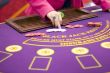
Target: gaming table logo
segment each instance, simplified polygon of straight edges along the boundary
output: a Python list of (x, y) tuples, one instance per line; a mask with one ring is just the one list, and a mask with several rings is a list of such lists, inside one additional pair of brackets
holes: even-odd
[(9, 3), (9, 0), (0, 0), (0, 8), (2, 8)]
[[(53, 35), (55, 34), (51, 35), (47, 35), (40, 37), (33, 37), (28, 39), (24, 41), (23, 40), (23, 44), (27, 45), (36, 46), (41, 46), (45, 47), (43, 46), (48, 47), (59, 47), (74, 46), (82, 46), (88, 44), (96, 43), (97, 42), (101, 42), (102, 41), (110, 38), (110, 21), (108, 20), (106, 20), (106, 24), (103, 29), (98, 28), (100, 27), (97, 28), (93, 28), (90, 30), (83, 32), (78, 33), (66, 34), (68, 33), (63, 34), (59, 34), (55, 35), (57, 34)], [(92, 34), (93, 33), (95, 34)]]

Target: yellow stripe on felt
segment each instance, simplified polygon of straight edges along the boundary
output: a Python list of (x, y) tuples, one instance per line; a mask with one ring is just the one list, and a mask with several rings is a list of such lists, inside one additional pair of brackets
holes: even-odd
[(29, 4), (28, 3), (26, 4), (15, 13), (9, 18), (14, 18), (21, 14), (25, 9), (29, 7)]

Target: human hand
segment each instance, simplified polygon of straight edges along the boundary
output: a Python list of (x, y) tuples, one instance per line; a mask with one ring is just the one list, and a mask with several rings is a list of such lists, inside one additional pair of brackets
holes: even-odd
[(48, 13), (47, 16), (51, 21), (54, 26), (56, 27), (60, 27), (62, 23), (62, 18), (61, 13), (62, 12), (52, 11)]

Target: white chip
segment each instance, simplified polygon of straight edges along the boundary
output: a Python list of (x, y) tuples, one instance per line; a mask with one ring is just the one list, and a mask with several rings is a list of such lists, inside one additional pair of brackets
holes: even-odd
[(65, 29), (57, 29), (53, 28), (55, 29), (47, 29), (46, 32), (65, 32), (67, 30)]
[(8, 52), (17, 52), (22, 50), (22, 47), (18, 45), (11, 45), (7, 47), (4, 49)]

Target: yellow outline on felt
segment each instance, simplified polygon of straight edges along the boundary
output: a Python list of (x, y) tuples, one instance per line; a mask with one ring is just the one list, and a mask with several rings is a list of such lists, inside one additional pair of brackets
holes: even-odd
[[(30, 40), (31, 42), (33, 38), (30, 38), (28, 39), (24, 41), (23, 41), (22, 45), (23, 44), (34, 46), (43, 46), (46, 47), (44, 46), (49, 47), (53, 47), (53, 45), (46, 45), (34, 44), (28, 43)], [(54, 45), (54, 47), (64, 47), (66, 46)]]
[[(96, 58), (94, 58), (96, 57), (91, 54), (88, 55), (76, 56), (76, 58), (78, 62), (83, 69), (89, 69), (102, 67), (102, 66), (99, 62)], [(85, 67), (82, 62), (81, 62), (79, 58), (82, 57), (88, 57), (86, 56), (91, 56), (97, 64), (98, 65), (94, 66)]]
[(9, 54), (10, 55), (6, 57), (1, 60), (0, 59), (0, 63), (4, 61), (13, 55), (13, 54), (1, 51), (0, 52), (1, 53)]
[(110, 73), (110, 72), (104, 72), (106, 73)]
[[(29, 41), (32, 41), (33, 38), (30, 39), (27, 39), (27, 40), (23, 41), (23, 44), (26, 44), (26, 45), (31, 45), (31, 46), (47, 46), (47, 47), (65, 47), (65, 46), (78, 46), (78, 45), (81, 45), (82, 46), (82, 45), (91, 44), (91, 43), (96, 43), (96, 42), (99, 42), (104, 40), (110, 38), (109, 34), (110, 35), (109, 31), (110, 31), (110, 26), (109, 25), (110, 25), (110, 23), (109, 20), (106, 20), (106, 27), (102, 30), (97, 33), (95, 33), (95, 34), (91, 35), (89, 37), (85, 36), (85, 37), (81, 38), (78, 41), (77, 38), (74, 39), (74, 41), (68, 41), (68, 42), (67, 41), (63, 41), (59, 43), (59, 42), (56, 41), (56, 43), (58, 43), (58, 45), (52, 45), (52, 44), (48, 45), (47, 44), (31, 44), (31, 43), (29, 43)], [(38, 42), (42, 42), (42, 41), (38, 41)], [(65, 42), (67, 42), (66, 44)], [(104, 35), (102, 36), (102, 35)], [(103, 33), (103, 34), (102, 34)], [(107, 34), (108, 33), (108, 34)], [(101, 35), (100, 35), (101, 34)], [(93, 39), (94, 38), (94, 39)], [(76, 41), (75, 40), (76, 40)], [(52, 42), (51, 42), (52, 43)]]
[[(45, 57), (35, 56), (31, 62), (31, 63), (28, 68), (30, 70), (38, 70), (47, 71), (49, 69), (52, 59), (52, 57)], [(45, 58), (49, 59), (48, 63), (46, 67), (47, 68), (32, 68), (32, 66), (37, 58), (44, 58), (45, 60)]]
[(28, 3), (26, 4), (22, 7), (15, 13), (9, 18), (14, 18), (18, 16), (20, 14), (27, 8), (29, 7), (29, 4)]

